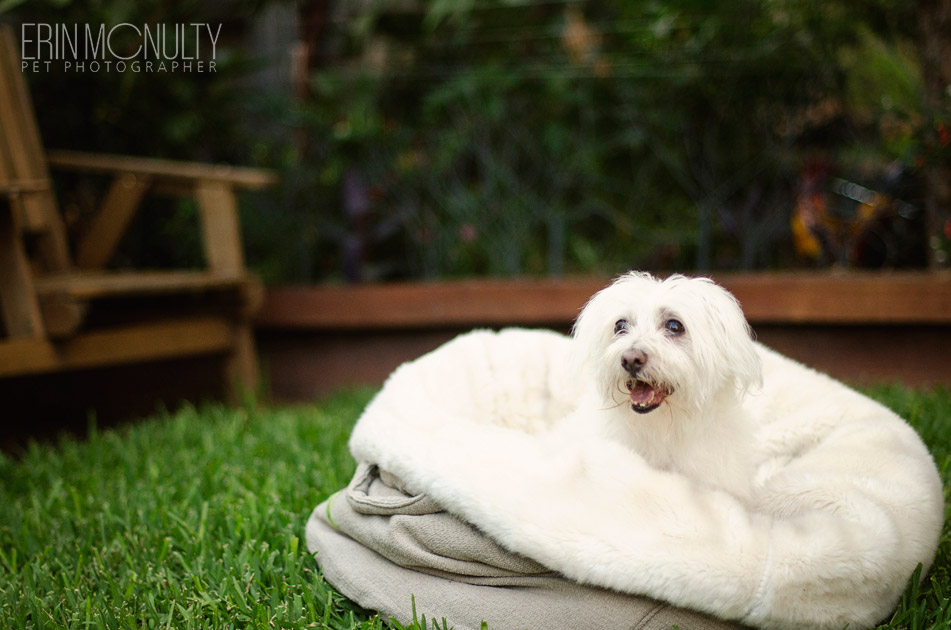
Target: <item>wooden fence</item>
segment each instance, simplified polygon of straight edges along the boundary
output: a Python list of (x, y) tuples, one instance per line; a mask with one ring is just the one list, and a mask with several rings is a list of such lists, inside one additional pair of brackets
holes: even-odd
[[(344, 385), (379, 385), (396, 366), (434, 348), (463, 331), (477, 327), (499, 328), (507, 326), (545, 327), (566, 332), (585, 301), (608, 281), (604, 278), (562, 280), (494, 280), (329, 287), (284, 287), (269, 290), (257, 322), (257, 341), (277, 399), (310, 400)], [(738, 298), (760, 341), (808, 365), (854, 384), (900, 381), (913, 386), (951, 385), (951, 275), (940, 273), (796, 273), (716, 275), (715, 279)]]

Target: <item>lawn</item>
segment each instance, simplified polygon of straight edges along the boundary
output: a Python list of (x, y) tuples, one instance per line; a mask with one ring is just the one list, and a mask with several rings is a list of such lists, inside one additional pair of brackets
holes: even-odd
[[(91, 427), (85, 440), (62, 438), (57, 444), (35, 445), (15, 457), (0, 455), (0, 628), (383, 628), (388, 622), (354, 606), (325, 583), (303, 543), (304, 522), (316, 503), (347, 483), (354, 467), (345, 446), (350, 429), (372, 392), (345, 392), (313, 406), (236, 409), (219, 406), (187, 407), (151, 418), (119, 430), (99, 431)], [(899, 387), (880, 387), (869, 392), (909, 419), (930, 446), (948, 488), (951, 478), (951, 391), (916, 392)], [(921, 587), (909, 591), (887, 628), (951, 628), (951, 576), (949, 570), (950, 533), (946, 523), (938, 560)]]

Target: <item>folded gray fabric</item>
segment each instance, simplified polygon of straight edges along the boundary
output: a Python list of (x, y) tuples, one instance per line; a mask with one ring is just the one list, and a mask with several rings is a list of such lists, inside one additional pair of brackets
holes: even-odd
[(484, 620), (491, 630), (520, 629), (572, 630), (580, 627), (643, 630), (695, 629), (700, 630), (734, 630), (742, 626), (645, 598), (577, 584), (520, 555), (509, 552), (471, 526), (441, 509), (432, 499), (404, 492), (399, 481), (372, 465), (361, 465), (349, 486), (314, 509), (306, 528), (307, 546), (315, 555), (325, 578), (342, 593), (365, 608), (376, 610), (403, 623), (411, 620), (414, 599), (417, 613), (435, 621), (444, 618), (458, 630), (478, 630)]
[(398, 480), (388, 476), (375, 466), (361, 464), (347, 489), (328, 499), (324, 515), (329, 524), (398, 565), (430, 574), (471, 583), (504, 586), (524, 585), (534, 576), (548, 574), (549, 570), (534, 561), (506, 551), (468, 524), (446, 512), (428, 497), (410, 495), (400, 489)]

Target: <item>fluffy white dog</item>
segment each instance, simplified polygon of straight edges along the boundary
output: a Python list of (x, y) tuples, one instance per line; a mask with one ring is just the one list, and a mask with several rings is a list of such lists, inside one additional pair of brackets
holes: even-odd
[(573, 330), (574, 357), (573, 366), (586, 382), (579, 406), (566, 420), (570, 435), (581, 436), (594, 430), (631, 448), (656, 468), (685, 474), (704, 484), (719, 487), (741, 498), (749, 497), (752, 476), (752, 424), (740, 403), (747, 391), (761, 385), (761, 362), (739, 304), (729, 293), (706, 278), (689, 278), (678, 274), (660, 281), (647, 273), (630, 272), (592, 297), (581, 313)]
[[(927, 571), (937, 550), (945, 514), (943, 484), (930, 454), (913, 429), (888, 409), (837, 382), (753, 342), (736, 300), (708, 280), (675, 277), (660, 281), (645, 274), (628, 274), (593, 297), (579, 318), (573, 340), (550, 331), (513, 330), (470, 332), (395, 371), (358, 421), (349, 444), (355, 460), (388, 471), (413, 493), (427, 496), (508, 550), (531, 559), (575, 582), (650, 597), (756, 627), (792, 630), (870, 628), (889, 614), (919, 562)], [(323, 516), (332, 506), (324, 503), (314, 513)]]

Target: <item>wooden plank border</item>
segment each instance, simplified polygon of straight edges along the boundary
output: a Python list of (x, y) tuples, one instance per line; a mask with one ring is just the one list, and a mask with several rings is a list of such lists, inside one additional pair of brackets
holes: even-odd
[[(375, 285), (279, 287), (268, 290), (255, 324), (263, 329), (336, 330), (383, 329), (435, 329), (511, 325), (564, 327), (570, 324), (590, 296), (610, 280), (606, 278), (579, 278), (563, 280), (474, 280), (433, 283), (404, 283)], [(796, 273), (717, 274), (713, 278), (737, 296), (751, 324), (951, 324), (951, 273)]]
[(717, 279), (737, 297), (751, 323), (804, 324), (951, 324), (951, 275), (946, 272), (924, 273), (889, 273), (797, 274), (790, 273), (723, 276)]

